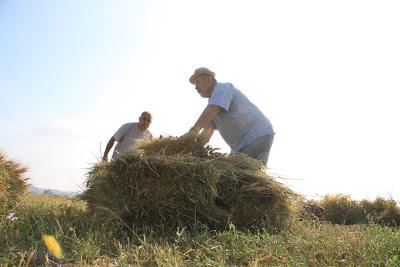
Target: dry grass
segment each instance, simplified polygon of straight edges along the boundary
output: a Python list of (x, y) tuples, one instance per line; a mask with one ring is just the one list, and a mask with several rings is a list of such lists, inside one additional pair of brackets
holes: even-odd
[(217, 189), (219, 197), (230, 209), (232, 223), (239, 227), (253, 227), (257, 228), (264, 227), (273, 231), (278, 231), (286, 225), (294, 215), (294, 202), (297, 201), (298, 195), (282, 184), (276, 181), (272, 176), (268, 175), (266, 170), (261, 162), (253, 159), (244, 154), (237, 154), (228, 156), (221, 157), (216, 160), (215, 164), (221, 172)]
[(202, 161), (195, 157), (152, 156), (128, 154), (123, 157), (110, 163), (97, 165), (88, 173), (87, 190), (80, 196), (88, 202), (89, 208), (94, 211), (99, 207), (107, 209), (130, 224), (149, 226), (168, 226), (175, 227), (181, 225), (196, 225), (196, 223), (213, 223), (221, 224), (227, 220), (227, 214), (214, 205), (213, 200), (217, 196), (216, 187), (218, 173), (210, 162)]
[[(167, 235), (151, 232), (146, 233), (126, 231), (120, 221), (98, 223), (96, 218), (87, 215), (84, 203), (71, 199), (52, 196), (37, 196), (28, 194), (16, 211), (17, 220), (8, 220), (0, 221), (0, 266), (73, 266), (400, 266), (400, 229), (380, 226), (375, 224), (347, 226), (326, 224), (316, 221), (294, 221), (292, 227), (272, 235), (265, 231), (244, 231), (233, 228), (221, 231), (212, 231), (208, 230), (193, 232), (181, 227), (172, 234)], [(55, 237), (63, 249), (64, 258), (61, 262), (51, 258), (42, 240), (42, 234), (48, 234)]]
[(15, 207), (18, 203), (22, 195), (25, 191), (27, 186), (26, 181), (22, 175), (26, 172), (26, 168), (22, 166), (18, 163), (14, 161), (7, 159), (4, 154), (0, 153), (0, 218), (5, 215), (7, 211)]
[(189, 133), (185, 135), (180, 137), (174, 137), (170, 136), (166, 137), (161, 137), (158, 139), (147, 139), (139, 140), (137, 144), (138, 148), (138, 154), (143, 153), (147, 155), (160, 155), (164, 156), (169, 155), (191, 155), (197, 157), (203, 158), (207, 158), (212, 157), (220, 154), (215, 152), (217, 150), (206, 144), (206, 137), (201, 134), (197, 136)]
[(318, 201), (314, 200), (306, 201), (303, 208), (302, 217), (308, 219), (315, 219), (330, 222), (336, 224), (348, 225), (370, 223), (370, 222), (391, 226), (400, 226), (400, 209), (396, 202), (392, 199), (388, 199), (378, 198), (373, 201), (368, 200), (356, 201), (345, 195), (338, 194), (336, 195), (327, 195)]
[(209, 146), (205, 146), (204, 141), (201, 136), (197, 138), (187, 135), (179, 138), (166, 137), (151, 141), (142, 143), (140, 153), (126, 155), (114, 161), (94, 165), (88, 174), (87, 183), (87, 189), (80, 197), (87, 201), (91, 210), (105, 209), (109, 212), (118, 216), (128, 223), (132, 223), (137, 226), (174, 227), (178, 225), (194, 228), (199, 224), (205, 224), (214, 228), (223, 228), (231, 223), (237, 227), (265, 227), (271, 232), (280, 230), (289, 222), (293, 214), (292, 203), (296, 194), (267, 174), (266, 170), (260, 162), (242, 154), (232, 156), (219, 153)]

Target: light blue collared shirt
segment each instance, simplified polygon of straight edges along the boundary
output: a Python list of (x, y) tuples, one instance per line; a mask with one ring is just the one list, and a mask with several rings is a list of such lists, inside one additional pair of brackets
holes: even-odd
[(215, 86), (212, 94), (208, 101), (208, 104), (219, 106), (221, 110), (212, 121), (211, 127), (218, 130), (225, 141), (231, 148), (231, 154), (239, 151), (257, 138), (267, 135), (274, 134), (274, 131), (272, 125), (268, 119), (253, 103), (249, 101), (247, 97), (230, 83), (217, 83)]

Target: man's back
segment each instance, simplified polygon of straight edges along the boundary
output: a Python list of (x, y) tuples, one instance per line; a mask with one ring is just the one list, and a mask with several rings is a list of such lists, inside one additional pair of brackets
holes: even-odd
[(208, 102), (211, 104), (221, 107), (221, 111), (213, 120), (213, 122), (223, 138), (230, 146), (233, 152), (236, 152), (258, 138), (265, 135), (273, 134), (274, 132), (272, 125), (266, 116), (240, 91), (231, 84), (227, 83), (217, 83), (214, 88), (212, 95)]

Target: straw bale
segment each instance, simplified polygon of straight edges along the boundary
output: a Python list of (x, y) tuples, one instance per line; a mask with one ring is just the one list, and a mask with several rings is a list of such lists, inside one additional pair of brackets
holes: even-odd
[(297, 209), (298, 213), (297, 215), (299, 219), (304, 220), (320, 220), (322, 217), (324, 213), (324, 209), (321, 205), (319, 201), (311, 199), (311, 200), (302, 199), (298, 202), (298, 206)]
[(340, 224), (349, 225), (359, 223), (363, 221), (365, 214), (361, 206), (354, 200), (349, 197), (350, 196), (344, 195), (339, 194), (337, 195), (327, 195), (320, 201), (321, 205), (324, 210), (322, 217), (321, 215), (321, 220), (331, 222), (336, 224)]
[(21, 197), (27, 188), (26, 180), (23, 176), (27, 169), (15, 161), (10, 160), (6, 158), (4, 154), (0, 152), (0, 217), (7, 213), (7, 211), (14, 208), (18, 203)]
[(214, 149), (210, 146), (206, 144), (206, 137), (202, 134), (197, 136), (193, 134), (188, 133), (188, 134), (178, 137), (169, 136), (165, 137), (161, 137), (157, 139), (146, 139), (138, 140), (136, 144), (137, 148), (137, 153), (143, 153), (147, 155), (164, 155), (162, 156), (171, 155), (190, 155), (201, 158), (207, 158), (212, 157), (216, 155), (221, 155), (215, 151), (219, 149)]
[(349, 196), (340, 194), (332, 195), (328, 194), (319, 200), (311, 200), (301, 201), (299, 217), (302, 219), (306, 219), (319, 220), (336, 224), (340, 224), (347, 225), (373, 223), (390, 226), (400, 226), (400, 208), (395, 200), (391, 199), (386, 199), (379, 197), (373, 201), (364, 199), (360, 201), (354, 200)]
[(238, 227), (265, 227), (271, 231), (278, 231), (288, 222), (292, 215), (292, 206), (295, 193), (269, 175), (261, 162), (253, 159), (244, 154), (229, 155), (216, 152), (211, 146), (205, 144), (205, 138), (188, 134), (182, 137), (164, 137), (149, 141), (143, 141), (138, 144), (139, 149), (136, 154), (127, 154), (121, 158), (110, 162), (95, 165), (88, 174), (87, 189), (82, 196), (93, 208), (101, 206), (106, 207), (122, 218), (138, 225), (148, 224), (173, 226), (179, 224), (183, 224), (190, 227), (194, 223), (199, 222), (221, 227), (225, 226), (229, 221)]
[(222, 172), (218, 185), (218, 192), (220, 200), (231, 211), (231, 222), (238, 227), (264, 227), (273, 232), (278, 231), (286, 225), (293, 214), (293, 203), (297, 195), (287, 187), (275, 180), (272, 176), (268, 175), (262, 162), (251, 158), (245, 154), (238, 153), (238, 154), (222, 157), (216, 160), (216, 164)]
[(364, 200), (360, 201), (360, 206), (363, 208), (366, 215), (366, 221), (371, 218), (375, 222), (384, 225), (396, 226), (400, 226), (400, 208), (395, 200), (391, 199), (385, 199), (381, 197), (377, 197), (374, 201)]
[(105, 207), (127, 222), (140, 226), (164, 226), (171, 227), (182, 225), (190, 226), (198, 223), (204, 223), (220, 225), (226, 223), (228, 214), (214, 205), (213, 201), (217, 195), (216, 187), (218, 172), (212, 165), (210, 161), (205, 161), (195, 157), (163, 156), (151, 156), (143, 154), (127, 154), (117, 160), (97, 165), (88, 173), (87, 190), (80, 196), (89, 203), (90, 209), (95, 210), (99, 207)]

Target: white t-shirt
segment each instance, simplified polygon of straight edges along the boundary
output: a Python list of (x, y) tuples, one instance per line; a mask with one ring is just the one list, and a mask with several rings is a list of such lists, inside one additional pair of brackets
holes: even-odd
[(152, 137), (151, 133), (147, 128), (145, 131), (141, 131), (138, 126), (138, 123), (127, 123), (122, 125), (112, 137), (118, 142), (114, 150), (113, 154), (112, 159), (116, 159), (120, 155), (128, 151), (132, 151), (136, 149), (136, 141), (139, 139), (147, 139)]

